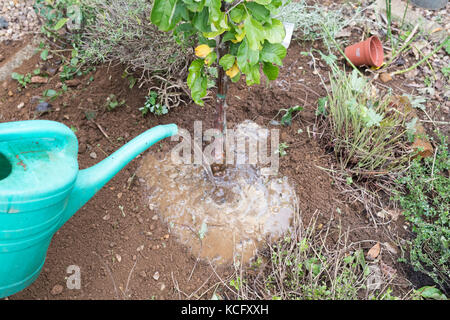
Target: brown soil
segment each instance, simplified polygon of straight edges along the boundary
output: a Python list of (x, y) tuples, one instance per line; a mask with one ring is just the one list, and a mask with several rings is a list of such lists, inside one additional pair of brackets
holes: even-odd
[(22, 40), (18, 41), (8, 41), (4, 43), (5, 44), (0, 46), (0, 67), (7, 63), (9, 60), (9, 58), (13, 57), (15, 53), (19, 51), (24, 47), (27, 45), (30, 40), (30, 37), (27, 37)]
[[(148, 206), (144, 186), (133, 177), (142, 160), (138, 158), (126, 167), (57, 232), (49, 249), (44, 271), (34, 284), (9, 299), (183, 299), (210, 298), (220, 280), (218, 276), (227, 277), (231, 271), (223, 267), (215, 273), (209, 264), (199, 262), (169, 234), (168, 229)], [(334, 162), (333, 158), (318, 141), (321, 134), (316, 124), (315, 110), (318, 98), (325, 95), (318, 77), (314, 75), (308, 63), (310, 59), (299, 53), (309, 49), (309, 44), (292, 43), (279, 78), (268, 86), (264, 84), (248, 88), (243, 82), (231, 86), (228, 98), (229, 107), (227, 117), (229, 127), (248, 119), (266, 127), (281, 109), (303, 104), (306, 108), (294, 120), (290, 127), (281, 127), (281, 142), (288, 143), (287, 155), (280, 159), (281, 174), (288, 176), (295, 186), (304, 224), (308, 223), (314, 214), (320, 214), (319, 223), (326, 224), (331, 221), (336, 231), (340, 222), (344, 230), (351, 229), (350, 241), (359, 242), (366, 251), (377, 242), (392, 242), (398, 232), (404, 234), (402, 218), (398, 223), (375, 229), (360, 204), (350, 202), (334, 185), (329, 175), (318, 167), (329, 168)], [(173, 123), (192, 132), (194, 120), (203, 120), (203, 128), (213, 128), (214, 108), (208, 104), (203, 108), (195, 105), (181, 106), (160, 117), (152, 116), (142, 117), (138, 108), (143, 106), (147, 91), (136, 86), (129, 90), (127, 81), (121, 77), (123, 70), (120, 66), (111, 67), (99, 66), (96, 71), (79, 79), (79, 84), (52, 102), (52, 111), (40, 116), (33, 113), (36, 104), (34, 96), (42, 96), (43, 90), (56, 88), (59, 78), (56, 74), (46, 85), (30, 85), (25, 89), (20, 89), (16, 81), (6, 80), (0, 87), (0, 122), (35, 119), (48, 119), (61, 122), (75, 129), (80, 144), (79, 161), (81, 169), (94, 165), (142, 132), (159, 124)], [(66, 268), (71, 265), (81, 266), (82, 290), (65, 290), (56, 296), (50, 293), (56, 284), (65, 287)], [(127, 104), (112, 111), (106, 111), (105, 102), (109, 94), (115, 94), (118, 100), (125, 99)], [(14, 71), (22, 73), (31, 72), (42, 63), (38, 54)], [(397, 257), (383, 252), (383, 261), (397, 269), (402, 274), (401, 268), (395, 261)], [(151, 149), (168, 152), (174, 144), (166, 140)], [(6, 56), (14, 52), (11, 45), (1, 44), (0, 51)], [(96, 112), (95, 120), (91, 121), (86, 118), (86, 112)], [(153, 280), (154, 273), (159, 272), (159, 280)], [(22, 101), (26, 105), (21, 109), (16, 108)], [(88, 85), (88, 80), (92, 75), (95, 80)], [(97, 154), (96, 160), (90, 156), (93, 151)], [(127, 295), (122, 293), (128, 288)]]

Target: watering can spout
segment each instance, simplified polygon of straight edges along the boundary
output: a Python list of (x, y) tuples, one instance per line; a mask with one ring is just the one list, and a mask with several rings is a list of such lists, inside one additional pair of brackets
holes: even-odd
[(71, 194), (69, 198), (65, 213), (61, 222), (61, 226), (66, 222), (85, 204), (110, 180), (123, 168), (131, 161), (141, 153), (157, 142), (163, 139), (177, 134), (178, 128), (174, 123), (167, 125), (160, 125), (150, 129), (132, 140), (110, 156), (99, 163), (89, 168), (80, 171)]

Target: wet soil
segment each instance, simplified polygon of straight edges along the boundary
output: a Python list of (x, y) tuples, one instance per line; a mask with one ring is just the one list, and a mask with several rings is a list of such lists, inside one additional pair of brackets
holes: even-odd
[[(148, 192), (144, 184), (137, 178), (136, 173), (143, 160), (141, 156), (133, 161), (101, 190), (70, 220), (57, 232), (50, 246), (45, 266), (39, 278), (28, 288), (9, 299), (210, 299), (221, 279), (230, 276), (231, 268), (223, 266), (214, 271), (212, 266), (196, 258), (186, 246), (179, 243), (153, 207), (148, 204)], [(376, 243), (393, 243), (398, 235), (405, 236), (403, 219), (375, 229), (361, 204), (349, 201), (334, 185), (331, 177), (322, 168), (330, 168), (334, 163), (333, 155), (328, 153), (320, 140), (321, 134), (315, 113), (318, 98), (324, 96), (325, 92), (309, 64), (310, 59), (299, 53), (310, 49), (311, 44), (292, 42), (278, 80), (268, 85), (264, 84), (248, 88), (243, 81), (231, 86), (228, 96), (228, 128), (247, 120), (251, 120), (262, 126), (281, 129), (280, 141), (288, 145), (287, 154), (280, 158), (280, 175), (286, 176), (293, 185), (298, 198), (302, 220), (306, 225), (314, 215), (319, 215), (319, 224), (331, 223), (334, 229), (352, 230), (349, 241), (361, 243), (361, 247), (367, 250)], [(213, 128), (214, 107), (207, 103), (204, 108), (194, 105), (179, 106), (163, 116), (142, 116), (138, 109), (143, 106), (147, 92), (145, 88), (129, 87), (128, 81), (122, 78), (123, 70), (122, 66), (98, 66), (96, 71), (75, 80), (66, 92), (53, 101), (51, 110), (43, 114), (36, 113), (35, 108), (44, 91), (59, 87), (59, 75), (52, 76), (47, 84), (29, 84), (26, 89), (21, 89), (15, 81), (9, 80), (0, 85), (0, 122), (36, 119), (47, 119), (62, 122), (74, 130), (79, 140), (79, 163), (81, 169), (92, 166), (144, 131), (159, 124), (176, 123), (179, 127), (193, 132), (194, 121), (201, 120), (204, 128)], [(305, 109), (294, 118), (290, 127), (268, 125), (281, 108), (288, 108), (301, 104)], [(66, 289), (67, 267), (74, 265), (81, 267), (82, 287), (79, 291)], [(42, 63), (38, 54), (14, 71), (22, 73), (31, 72)], [(164, 140), (151, 148), (149, 152), (168, 154), (176, 143)], [(111, 111), (106, 110), (106, 98), (114, 93), (118, 100), (125, 99), (126, 104)], [(383, 260), (403, 274), (396, 255), (383, 251)], [(0, 52), (13, 53), (9, 46), (1, 43)], [(63, 285), (63, 291), (51, 290), (57, 285)], [(56, 67), (57, 57), (49, 61)], [(322, 71), (327, 73), (324, 65)]]

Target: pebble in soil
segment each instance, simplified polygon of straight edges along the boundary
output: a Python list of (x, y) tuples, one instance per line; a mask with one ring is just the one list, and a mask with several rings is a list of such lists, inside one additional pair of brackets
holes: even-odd
[[(147, 182), (150, 205), (162, 216), (172, 232), (180, 242), (190, 248), (194, 256), (220, 264), (233, 262), (233, 258), (238, 257), (247, 263), (254, 255), (265, 239), (276, 240), (289, 230), (290, 223), (296, 212), (296, 194), (286, 177), (261, 175), (261, 169), (248, 164), (242, 164), (226, 167), (225, 172), (212, 182), (201, 165), (189, 164), (173, 164), (170, 154), (148, 153), (138, 171), (138, 176)], [(254, 134), (260, 127), (253, 122), (247, 121), (237, 126), (236, 136)]]

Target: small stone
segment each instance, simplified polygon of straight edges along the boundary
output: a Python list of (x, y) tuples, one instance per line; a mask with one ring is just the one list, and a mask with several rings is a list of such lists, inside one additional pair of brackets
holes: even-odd
[(392, 76), (388, 73), (381, 73), (380, 76), (380, 80), (385, 83), (390, 81), (392, 80)]
[(58, 68), (51, 68), (47, 69), (47, 74), (50, 76), (54, 76), (58, 70), (56, 69)]
[(167, 238), (168, 240), (170, 236), (171, 235), (167, 234), (166, 235), (165, 234), (163, 238), (167, 240)]
[(54, 296), (58, 295), (62, 293), (64, 288), (62, 287), (64, 286), (57, 284), (59, 285), (56, 285), (52, 288), (51, 293)]
[(6, 19), (4, 17), (0, 16), (0, 29), (7, 29), (9, 25), (8, 21), (6, 21)]
[(8, 92), (8, 96), (12, 97), (13, 95), (13, 93), (10, 89)]
[(122, 259), (120, 255), (118, 254), (115, 255), (117, 261), (120, 263)]
[(138, 247), (137, 250), (139, 252), (143, 250), (144, 249), (144, 245), (142, 245)]
[(153, 279), (157, 281), (159, 280), (160, 276), (159, 272), (157, 271), (156, 271), (153, 276)]
[(90, 155), (90, 156), (92, 159), (96, 159), (97, 158), (97, 154), (95, 152), (91, 152)]
[(31, 79), (31, 83), (36, 84), (44, 84), (48, 83), (48, 78), (43, 77), (39, 76), (33, 76)]
[(108, 214), (104, 216), (103, 219), (104, 221), (108, 221), (110, 219), (110, 215)]
[(120, 199), (121, 199), (121, 198), (123, 194), (121, 192), (117, 194), (117, 198)]
[(139, 274), (142, 278), (146, 278), (147, 276), (146, 272), (145, 271), (141, 271)]
[(48, 112), (51, 109), (52, 105), (46, 102), (41, 102), (36, 106), (35, 111), (40, 113), (44, 113)]
[(158, 216), (156, 215), (155, 214), (152, 218), (152, 220), (156, 221), (157, 219), (158, 221)]
[(22, 101), (17, 107), (18, 109), (22, 109), (25, 105), (24, 101), (23, 103)]
[(160, 286), (160, 291), (164, 291), (166, 287), (167, 286), (163, 283), (161, 283)]

